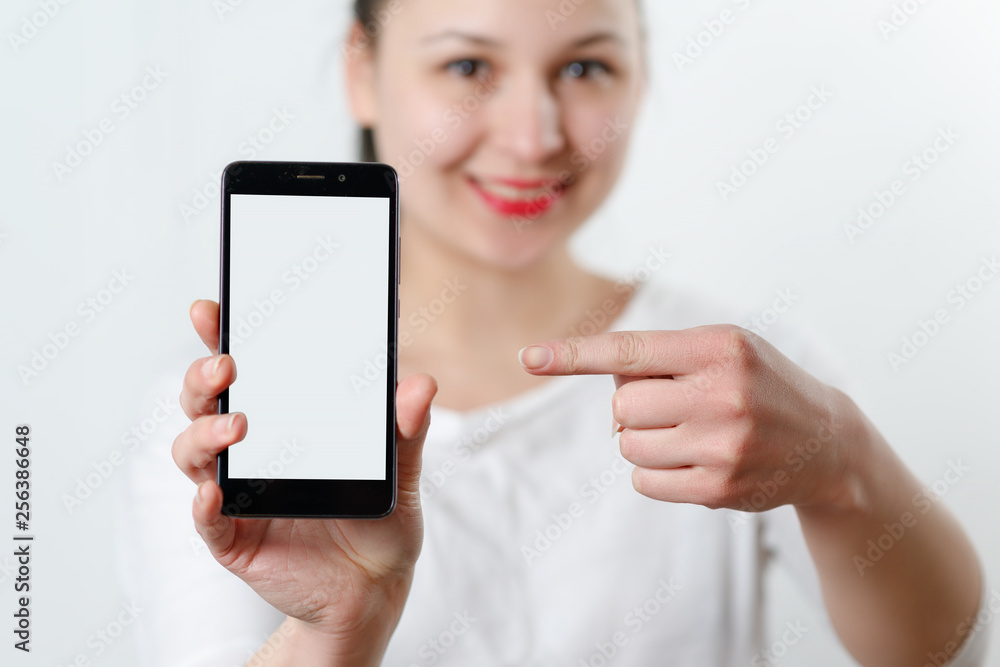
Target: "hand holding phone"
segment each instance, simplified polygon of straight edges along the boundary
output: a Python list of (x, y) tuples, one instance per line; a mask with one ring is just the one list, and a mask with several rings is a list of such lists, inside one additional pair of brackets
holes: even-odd
[[(218, 482), (224, 493), (223, 513), (247, 517), (332, 517), (370, 518), (388, 515), (392, 511), (395, 489), (395, 395), (398, 303), (398, 178), (390, 166), (371, 163), (234, 162), (223, 171), (222, 202), (219, 354), (231, 354), (241, 367), (241, 379), (219, 396), (220, 413), (244, 411), (252, 425), (244, 441), (219, 453)], [(367, 362), (384, 350), (388, 361), (386, 371), (370, 382), (356, 383)]]
[[(216, 560), (247, 583), (302, 631), (280, 644), (290, 664), (312, 654), (315, 662), (339, 655), (354, 664), (377, 664), (405, 603), (423, 534), (419, 489), (420, 457), (436, 385), (430, 376), (414, 376), (395, 386), (395, 358), (381, 381), (352, 396), (350, 374), (374, 351), (395, 350), (398, 272), (397, 190), (395, 173), (383, 165), (308, 163), (235, 163), (225, 169), (222, 241), (221, 304), (198, 300), (191, 309), (192, 323), (214, 356), (194, 362), (186, 374), (180, 404), (193, 423), (173, 442), (174, 461), (199, 487), (193, 506), (194, 524)], [(284, 441), (295, 441), (295, 457), (282, 456)]]
[[(313, 631), (329, 650), (357, 655), (353, 664), (377, 664), (403, 607), (424, 533), (419, 492), (421, 452), (429, 420), (429, 407), (437, 386), (433, 379), (423, 374), (402, 380), (396, 392), (398, 460), (396, 506), (390, 517), (375, 520), (259, 519), (237, 518), (222, 514), (222, 491), (215, 481), (217, 453), (242, 439), (250, 426), (242, 415), (235, 415), (233, 429), (227, 429), (231, 414), (216, 414), (217, 396), (232, 384), (237, 375), (234, 359), (226, 354), (195, 360), (186, 374), (180, 404), (193, 423), (173, 442), (173, 458), (182, 471), (200, 487), (193, 505), (194, 524), (216, 560), (251, 586), (265, 601)], [(193, 305), (190, 316), (198, 334), (211, 351), (218, 349), (219, 309), (215, 302), (202, 300)], [(280, 650), (291, 650), (298, 637), (282, 644)]]

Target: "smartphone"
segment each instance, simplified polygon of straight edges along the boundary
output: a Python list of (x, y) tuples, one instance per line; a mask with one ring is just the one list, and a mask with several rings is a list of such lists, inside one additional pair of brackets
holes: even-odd
[[(219, 396), (219, 413), (244, 412), (248, 423), (246, 438), (219, 453), (217, 480), (223, 492), (223, 513), (235, 517), (380, 518), (393, 512), (396, 493), (396, 430), (395, 405), (399, 259), (398, 176), (390, 166), (375, 163), (243, 162), (228, 164), (222, 175), (222, 198), (219, 353), (231, 354), (237, 366), (237, 380)], [(375, 357), (384, 371), (379, 374), (364, 373)]]

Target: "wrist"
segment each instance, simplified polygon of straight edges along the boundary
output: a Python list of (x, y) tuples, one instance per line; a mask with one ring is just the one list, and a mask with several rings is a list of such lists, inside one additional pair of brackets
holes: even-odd
[(816, 493), (806, 502), (797, 504), (797, 509), (815, 512), (850, 513), (868, 513), (872, 509), (879, 486), (879, 472), (885, 469), (887, 451), (891, 453), (887, 443), (872, 423), (848, 395), (834, 387), (829, 387), (830, 397), (827, 403), (829, 412), (827, 419), (828, 429), (831, 434), (825, 464), (817, 473), (822, 476), (815, 484)]
[(356, 610), (350, 621), (332, 626), (320, 620), (308, 621), (288, 616), (281, 628), (289, 638), (293, 638), (293, 646), (289, 654), (296, 658), (291, 664), (307, 667), (312, 665), (364, 667), (381, 665), (383, 655), (402, 614), (412, 581), (412, 569), (382, 583), (364, 601), (364, 610)]
[(289, 646), (284, 652), (288, 660), (287, 664), (305, 667), (337, 667), (341, 666), (372, 667), (379, 665), (395, 625), (394, 623), (381, 623), (374, 621), (349, 634), (330, 634), (307, 622), (293, 617), (288, 617), (272, 638), (288, 640)]

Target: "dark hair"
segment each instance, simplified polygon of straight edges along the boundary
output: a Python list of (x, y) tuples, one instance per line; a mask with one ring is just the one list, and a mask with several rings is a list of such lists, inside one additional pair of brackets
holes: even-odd
[[(355, 18), (361, 25), (365, 27), (366, 35), (369, 35), (371, 40), (376, 36), (368, 30), (367, 26), (376, 20), (375, 11), (384, 0), (355, 0), (353, 7)], [(360, 132), (360, 160), (364, 162), (377, 162), (376, 152), (375, 154), (374, 136), (371, 128), (363, 127)]]

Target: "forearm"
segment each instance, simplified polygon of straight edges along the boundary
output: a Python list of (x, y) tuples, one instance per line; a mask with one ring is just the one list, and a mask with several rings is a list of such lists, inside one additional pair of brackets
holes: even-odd
[(929, 654), (955, 656), (969, 630), (968, 618), (977, 612), (980, 594), (980, 567), (972, 545), (952, 515), (923, 488), (865, 416), (842, 394), (845, 414), (850, 414), (850, 436), (861, 456), (850, 466), (846, 481), (853, 501), (836, 508), (816, 505), (796, 508), (806, 540), (818, 570), (827, 607), (840, 639), (859, 662), (867, 667), (924, 664)]
[(375, 667), (381, 664), (382, 658), (392, 632), (393, 627), (372, 626), (356, 635), (346, 639), (336, 639), (319, 632), (298, 619), (287, 617), (282, 624), (247, 663), (245, 667)]

